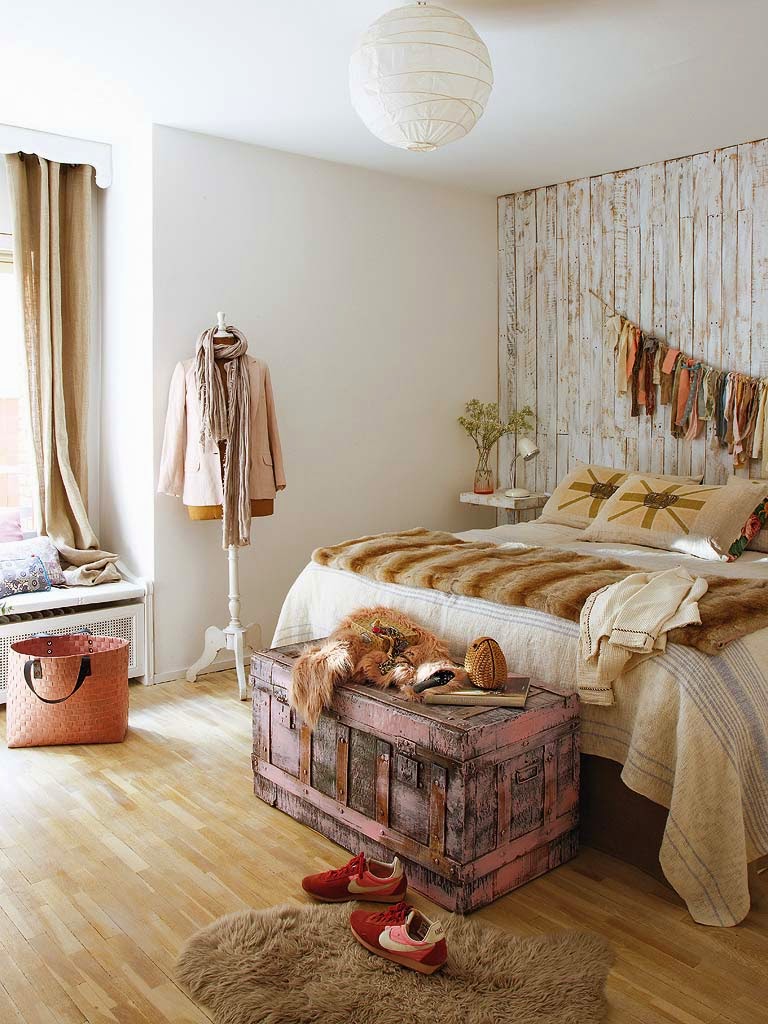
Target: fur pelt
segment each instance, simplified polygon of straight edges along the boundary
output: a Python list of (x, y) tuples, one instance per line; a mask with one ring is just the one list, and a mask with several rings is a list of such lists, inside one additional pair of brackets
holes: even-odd
[(439, 916), (445, 926), (449, 957), (445, 968), (429, 978), (373, 956), (356, 942), (349, 925), (350, 906), (301, 906), (285, 904), (262, 910), (245, 910), (217, 920), (189, 939), (177, 963), (177, 977), (192, 997), (210, 1009), (210, 1017), (186, 1011), (182, 1019), (212, 1020), (222, 1024), (392, 1024), (501, 1024), (598, 1024), (606, 1018), (604, 986), (615, 955), (604, 938), (584, 931), (520, 937), (477, 920), (442, 912)]
[[(371, 683), (383, 689), (393, 685), (408, 699), (422, 699), (413, 690), (413, 685), (441, 670), (449, 670), (456, 674), (451, 682), (435, 689), (437, 692), (461, 688), (469, 685), (467, 673), (451, 659), (448, 649), (437, 637), (394, 609), (383, 607), (361, 609), (343, 620), (326, 641), (307, 648), (294, 664), (291, 682), (291, 704), (310, 727), (314, 728), (322, 710), (331, 704), (335, 687), (344, 682)], [(395, 657), (372, 642), (360, 626), (378, 621), (385, 620), (406, 635), (410, 641), (407, 647)]]
[[(365, 537), (314, 551), (313, 561), (384, 582), (426, 588), (485, 600), (499, 604), (531, 608), (578, 623), (582, 606), (591, 593), (637, 572), (637, 568), (610, 558), (582, 554), (555, 548), (507, 548), (485, 542), (464, 542), (453, 535), (419, 528), (399, 533)], [(731, 642), (768, 626), (768, 585), (764, 580), (709, 576), (705, 559), (698, 574), (708, 581), (708, 591), (699, 601), (701, 624), (676, 628), (669, 633), (669, 642), (693, 647), (708, 655), (717, 655)]]

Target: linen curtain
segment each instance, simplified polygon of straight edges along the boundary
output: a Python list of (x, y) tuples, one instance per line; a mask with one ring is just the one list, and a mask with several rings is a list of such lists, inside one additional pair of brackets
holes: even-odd
[(87, 414), (89, 355), (92, 322), (93, 170), (90, 166), (61, 164), (32, 155), (5, 155), (11, 198), (14, 262), (19, 281), (31, 427), (36, 461), (37, 491), (37, 513), (40, 532), (49, 536), (61, 553), (68, 585), (91, 585), (121, 579), (115, 564), (118, 556), (101, 550), (87, 515)]

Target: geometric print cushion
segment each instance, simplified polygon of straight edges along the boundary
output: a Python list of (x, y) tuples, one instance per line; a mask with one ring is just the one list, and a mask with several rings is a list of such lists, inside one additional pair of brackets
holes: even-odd
[(602, 506), (599, 515), (583, 536), (583, 540), (635, 544), (653, 548), (677, 551), (705, 559), (731, 561), (739, 557), (760, 527), (756, 512), (766, 496), (747, 481), (735, 481), (727, 486), (692, 485), (680, 482), (670, 482), (668, 478), (637, 474), (626, 480)]
[[(580, 466), (570, 472), (555, 489), (543, 508), (539, 521), (585, 529), (597, 518), (604, 504), (633, 473), (629, 471), (591, 464)], [(701, 478), (669, 476), (665, 478), (668, 482), (686, 482), (699, 483)]]
[(21, 558), (11, 559), (0, 559), (0, 598), (5, 598), (17, 595), (50, 591), (51, 585), (45, 566), (38, 555), (28, 555)]
[(539, 520), (543, 523), (551, 523), (585, 529), (597, 516), (605, 501), (612, 496), (629, 475), (626, 471), (597, 465), (583, 465), (571, 471), (557, 486), (543, 508)]

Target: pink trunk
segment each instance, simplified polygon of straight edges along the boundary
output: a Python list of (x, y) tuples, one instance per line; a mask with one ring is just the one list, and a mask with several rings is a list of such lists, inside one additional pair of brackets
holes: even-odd
[(312, 734), (287, 703), (291, 666), (303, 648), (300, 644), (254, 655), (252, 661), (255, 794), (351, 851), (362, 849), (373, 858), (397, 853), (405, 862), (411, 886), (447, 909), (467, 913), (574, 857), (578, 847), (579, 698), (559, 696), (538, 684), (532, 687), (525, 710), (424, 705), (401, 700), (395, 693), (353, 683), (338, 689), (333, 703)]

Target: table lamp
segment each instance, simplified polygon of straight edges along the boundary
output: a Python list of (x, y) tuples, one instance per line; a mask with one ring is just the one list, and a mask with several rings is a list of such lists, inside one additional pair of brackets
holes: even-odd
[(527, 463), (532, 460), (539, 454), (540, 450), (534, 441), (526, 437), (521, 437), (517, 444), (517, 454), (513, 462), (511, 472), (511, 479), (512, 487), (505, 491), (505, 496), (512, 498), (522, 498), (530, 496), (530, 491), (516, 486), (517, 480), (517, 468), (519, 462)]

